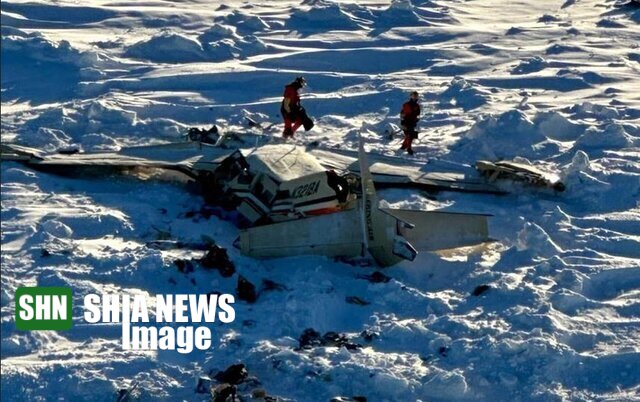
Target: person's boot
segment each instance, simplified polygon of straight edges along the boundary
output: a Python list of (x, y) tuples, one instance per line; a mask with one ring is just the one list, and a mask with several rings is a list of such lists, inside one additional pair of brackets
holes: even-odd
[(408, 147), (407, 152), (409, 155), (414, 155), (414, 151), (410, 148), (409, 149)]
[(405, 139), (403, 141), (402, 145), (400, 149), (401, 151), (406, 150), (408, 145), (407, 144), (407, 139), (405, 135)]
[(288, 127), (284, 129), (283, 136), (284, 138), (288, 138), (293, 136), (292, 128)]

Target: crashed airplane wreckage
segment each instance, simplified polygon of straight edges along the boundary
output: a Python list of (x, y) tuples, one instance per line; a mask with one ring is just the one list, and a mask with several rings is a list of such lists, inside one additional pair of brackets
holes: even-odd
[(301, 147), (289, 144), (269, 144), (247, 149), (235, 149), (196, 142), (124, 148), (118, 152), (58, 153), (45, 154), (33, 149), (17, 146), (2, 145), (2, 160), (20, 162), (37, 170), (58, 173), (77, 170), (106, 172), (145, 169), (164, 169), (181, 173), (198, 183), (208, 201), (237, 210), (248, 222), (241, 231), (238, 246), (244, 255), (262, 258), (314, 254), (332, 257), (358, 257), (369, 253), (381, 267), (392, 265), (404, 259), (413, 260), (419, 252), (473, 245), (488, 241), (488, 215), (460, 213), (379, 208), (375, 187), (412, 187), (432, 191), (460, 191), (498, 194), (503, 192), (480, 179), (468, 179), (464, 174), (422, 170), (406, 165), (407, 161), (392, 157), (372, 156), (373, 162), (370, 166), (362, 142), (358, 152)]

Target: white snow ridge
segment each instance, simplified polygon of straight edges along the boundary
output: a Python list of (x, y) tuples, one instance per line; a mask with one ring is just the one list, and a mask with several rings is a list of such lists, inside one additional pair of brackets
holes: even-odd
[[(250, 132), (253, 137), (232, 136), (227, 149), (283, 142), (280, 106), (284, 86), (300, 75), (306, 78), (301, 101), (316, 124), (310, 132), (299, 131), (285, 144), (330, 151), (337, 159), (359, 147), (359, 137), (377, 165), (391, 158), (417, 176), (436, 166), (476, 178), (475, 161), (515, 160), (557, 177), (566, 187), (562, 193), (521, 181), (495, 180), (500, 195), (396, 188), (376, 191), (385, 207), (489, 214), (490, 243), (426, 253), (384, 269), (362, 260), (336, 260), (315, 255), (255, 260), (233, 246), (240, 233), (238, 212), (212, 206), (178, 174), (139, 169), (46, 171), (3, 159), (1, 166), (1, 401), (631, 401), (640, 398), (640, 2), (629, 0), (546, 0), (518, 2), (491, 0), (395, 0), (169, 1), (87, 1), (2, 0), (2, 142), (52, 153), (113, 152), (130, 147), (184, 142), (189, 127), (218, 127), (228, 133)], [(124, 350), (119, 323), (91, 324), (83, 320), (83, 297), (89, 294), (239, 294), (238, 283), (245, 280), (255, 285), (256, 301), (236, 299), (233, 324), (211, 323), (212, 348), (190, 352)], [(16, 327), (16, 289), (29, 286), (66, 287), (73, 289), (73, 328), (63, 331), (24, 331)], [(399, 110), (414, 89), (419, 92), (422, 110), (412, 158), (400, 152)], [(226, 250), (235, 270), (227, 275), (200, 262), (210, 242)], [(224, 396), (225, 384), (234, 389), (238, 397)], [(246, 116), (259, 123), (246, 128)]]

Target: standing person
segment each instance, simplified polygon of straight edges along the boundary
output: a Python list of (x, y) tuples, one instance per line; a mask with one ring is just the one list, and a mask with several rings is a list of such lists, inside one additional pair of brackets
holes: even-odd
[(293, 82), (285, 86), (281, 108), (281, 113), (283, 117), (285, 127), (283, 133), (284, 138), (292, 137), (297, 129), (303, 124), (304, 110), (301, 106), (300, 101), (299, 90), (306, 85), (306, 80), (301, 76), (296, 78)]
[(410, 95), (410, 99), (403, 104), (400, 114), (401, 123), (401, 127), (404, 133), (404, 140), (402, 144), (401, 150), (406, 150), (409, 155), (413, 155), (414, 153), (412, 146), (413, 140), (417, 138), (416, 126), (421, 112), (420, 104), (418, 103), (419, 95), (417, 91), (413, 91)]

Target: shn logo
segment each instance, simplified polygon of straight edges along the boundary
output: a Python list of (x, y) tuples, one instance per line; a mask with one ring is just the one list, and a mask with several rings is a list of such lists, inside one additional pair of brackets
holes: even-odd
[(15, 315), (16, 327), (20, 330), (67, 330), (72, 328), (72, 289), (65, 287), (19, 287), (16, 292), (16, 306)]

